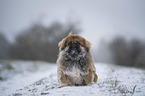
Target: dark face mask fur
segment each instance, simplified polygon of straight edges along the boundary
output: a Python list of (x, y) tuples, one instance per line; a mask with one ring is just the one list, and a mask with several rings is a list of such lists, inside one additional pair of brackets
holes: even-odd
[(74, 56), (74, 57), (78, 55), (81, 51), (80, 44), (78, 41), (74, 42), (70, 41), (68, 44), (69, 47), (68, 52), (69, 54), (70, 52), (70, 55)]
[(86, 52), (83, 48), (80, 48), (80, 43), (78, 41), (74, 42), (70, 41), (68, 44), (69, 47), (70, 48), (66, 49), (64, 56), (63, 54), (63, 60), (66, 60), (61, 64), (63, 65), (63, 69), (67, 70), (68, 71), (72, 71), (73, 67), (75, 67), (82, 71), (86, 71), (87, 66), (89, 66)]

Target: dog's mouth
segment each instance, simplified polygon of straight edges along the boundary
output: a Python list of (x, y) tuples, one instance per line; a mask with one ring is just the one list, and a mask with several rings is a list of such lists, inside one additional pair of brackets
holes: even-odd
[(81, 45), (78, 41), (72, 42), (74, 41), (70, 41), (68, 44), (69, 47), (68, 52), (73, 55), (76, 55), (80, 53), (81, 51), (80, 45)]

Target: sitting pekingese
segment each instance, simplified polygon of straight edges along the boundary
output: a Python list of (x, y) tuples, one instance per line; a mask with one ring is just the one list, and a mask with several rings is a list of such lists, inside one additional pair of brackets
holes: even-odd
[(59, 54), (57, 62), (58, 67), (57, 71), (58, 77), (58, 81), (59, 81), (61, 85), (85, 85), (90, 84), (94, 82), (97, 82), (98, 77), (95, 72), (94, 61), (92, 55), (90, 51), (91, 45), (89, 41), (88, 41), (84, 38), (78, 35), (75, 35), (71, 33), (68, 36), (61, 41), (59, 42), (58, 46), (60, 47), (59, 50), (60, 51)]

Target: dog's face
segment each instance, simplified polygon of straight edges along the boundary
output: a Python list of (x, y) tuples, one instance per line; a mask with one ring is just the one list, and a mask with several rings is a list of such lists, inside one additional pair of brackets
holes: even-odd
[(75, 55), (78, 54), (83, 50), (87, 52), (89, 52), (90, 48), (91, 48), (90, 45), (91, 45), (89, 41), (88, 41), (84, 38), (78, 35), (74, 35), (70, 33), (68, 36), (61, 41), (60, 42), (58, 46), (61, 48), (58, 50), (62, 51), (66, 51), (67, 52)]

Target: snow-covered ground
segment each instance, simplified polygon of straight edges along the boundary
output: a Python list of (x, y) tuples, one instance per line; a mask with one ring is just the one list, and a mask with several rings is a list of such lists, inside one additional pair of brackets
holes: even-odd
[(125, 67), (118, 66), (109, 64), (97, 63), (95, 65), (96, 69), (96, 73), (97, 73), (99, 78), (97, 83), (91, 85), (83, 86), (70, 86), (59, 88), (57, 87), (59, 86), (57, 80), (57, 68), (56, 64), (46, 63), (48, 62), (34, 61), (0, 61), (0, 96), (29, 96), (38, 96), (42, 95), (53, 96), (121, 96), (125, 95), (130, 96), (145, 96), (145, 70), (133, 68)]

